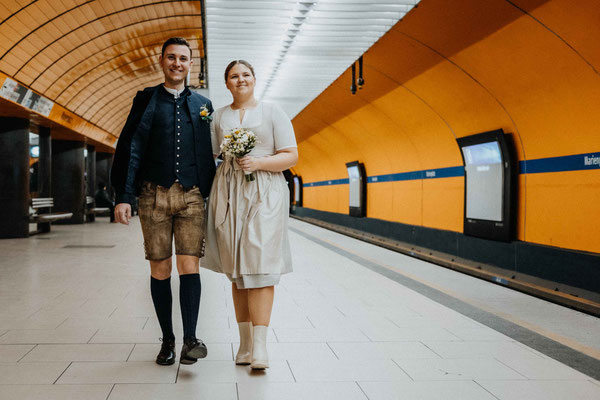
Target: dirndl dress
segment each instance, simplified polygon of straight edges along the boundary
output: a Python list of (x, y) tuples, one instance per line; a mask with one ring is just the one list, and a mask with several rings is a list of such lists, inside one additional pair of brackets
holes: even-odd
[[(217, 170), (208, 201), (205, 256), (201, 262), (201, 267), (225, 274), (240, 289), (267, 287), (279, 283), (280, 275), (292, 272), (292, 264), (288, 233), (289, 207), (289, 189), (282, 173), (259, 170), (253, 172), (255, 180), (247, 182), (241, 169), (234, 158), (226, 157)], [(234, 110), (229, 106), (223, 107), (215, 111), (211, 125), (213, 153), (217, 155), (224, 136), (233, 129), (241, 127), (252, 130), (257, 136), (258, 143), (249, 155), (255, 157), (270, 156), (283, 149), (297, 146), (291, 122), (283, 110), (271, 103), (260, 102), (255, 108), (246, 110), (244, 117), (240, 122), (238, 110)]]

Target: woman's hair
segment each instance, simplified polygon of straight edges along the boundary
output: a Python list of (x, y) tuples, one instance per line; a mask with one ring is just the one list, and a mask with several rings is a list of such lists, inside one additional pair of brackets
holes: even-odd
[(230, 71), (235, 65), (240, 64), (244, 65), (245, 66), (250, 69), (251, 72), (253, 77), (255, 77), (254, 70), (251, 64), (248, 62), (244, 60), (235, 60), (231, 62), (230, 62), (226, 68), (224, 74), (225, 82), (227, 82), (228, 76)]

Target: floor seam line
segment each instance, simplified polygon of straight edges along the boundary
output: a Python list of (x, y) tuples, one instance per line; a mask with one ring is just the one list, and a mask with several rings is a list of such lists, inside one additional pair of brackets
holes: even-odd
[(110, 397), (116, 385), (117, 384), (113, 384), (110, 391), (109, 392), (106, 398), (106, 400), (108, 400)]
[(71, 361), (58, 377), (56, 379), (53, 383), (53, 385), (56, 384), (56, 383), (63, 375), (66, 371), (73, 363), (72, 361)]
[(37, 347), (38, 347), (39, 344), (36, 344), (20, 358), (19, 359), (18, 361), (17, 359), (17, 363), (18, 363), (30, 353)]
[(294, 380), (294, 383), (298, 383), (298, 381), (297, 381), (295, 376), (292, 370), (291, 366), (288, 359), (287, 361), (286, 359), (286, 362)]
[(475, 379), (473, 379), (472, 382), (473, 382), (487, 392), (496, 399), (501, 400), (500, 398), (495, 395), (490, 391), (482, 385)]
[(364, 390), (360, 385), (358, 381), (355, 381), (355, 383), (358, 387), (359, 389), (367, 399), (368, 400), (370, 400), (369, 396), (368, 396)]

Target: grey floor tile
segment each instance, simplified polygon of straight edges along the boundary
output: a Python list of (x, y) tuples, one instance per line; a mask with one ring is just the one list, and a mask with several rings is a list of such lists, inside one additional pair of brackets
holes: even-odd
[(13, 363), (18, 361), (25, 356), (32, 348), (33, 350), (34, 345), (0, 345), (0, 363)]
[[(336, 360), (337, 358), (326, 343), (268, 343), (268, 355), (270, 360), (296, 360), (300, 359), (309, 360)], [(237, 351), (239, 344), (234, 342), (233, 347), (235, 351)]]
[(362, 392), (355, 382), (319, 382), (297, 383), (283, 383), (260, 382), (256, 383), (238, 383), (239, 400), (326, 400), (368, 400), (366, 396)]
[(455, 336), (462, 340), (469, 341), (475, 341), (479, 340), (484, 341), (505, 341), (510, 342), (515, 340), (494, 330), (487, 327), (473, 328), (451, 327), (446, 329)]
[(87, 343), (92, 337), (96, 333), (96, 329), (81, 328), (79, 329), (71, 329), (67, 330), (63, 329), (43, 330), (11, 330), (1, 337), (0, 338), (0, 344), (27, 344), (60, 343)]
[(61, 361), (125, 361), (133, 348), (134, 344), (59, 344), (57, 345), (43, 344), (38, 346), (23, 358), (22, 362), (38, 362)]
[(583, 380), (587, 380), (591, 378), (561, 363), (549, 358), (516, 359), (505, 356), (498, 356), (497, 359), (504, 364), (530, 379)]
[(521, 379), (526, 379), (526, 377), (494, 359), (422, 359), (408, 360), (395, 360), (400, 367), (415, 381), (456, 380), (491, 379), (505, 380), (510, 379), (516, 380)]
[(55, 362), (51, 363), (0, 363), (0, 384), (53, 384), (56, 380), (65, 370), (69, 366), (69, 362)]
[(391, 360), (362, 360), (359, 365), (355, 363), (350, 363), (345, 360), (326, 361), (324, 360), (317, 362), (310, 360), (291, 360), (289, 363), (295, 378), (299, 382), (354, 381), (407, 381), (411, 379)]
[(285, 343), (294, 342), (299, 343), (337, 341), (335, 342), (367, 342), (371, 340), (357, 328), (351, 328), (347, 329), (341, 328), (313, 329), (301, 329), (279, 328), (273, 328), (278, 341)]
[(64, 400), (66, 399), (105, 400), (110, 392), (113, 385), (109, 384), (103, 385), (35, 385), (30, 384), (26, 385), (3, 385), (0, 389), (0, 400)]
[(238, 398), (235, 384), (231, 383), (222, 384), (206, 383), (201, 384), (116, 384), (108, 400), (165, 400), (169, 399), (184, 400), (237, 400)]
[(498, 356), (517, 359), (526, 358), (540, 358), (539, 355), (525, 347), (513, 342), (497, 341), (466, 341), (458, 342), (436, 341), (423, 341), (424, 344), (443, 358), (492, 358)]
[(111, 329), (132, 330), (134, 331), (143, 329), (149, 319), (147, 317), (119, 318), (108, 318), (104, 317), (88, 318), (78, 318), (70, 317), (60, 324), (59, 328), (64, 329), (74, 329), (84, 327), (91, 329)]
[(394, 327), (387, 329), (370, 329), (364, 333), (373, 341), (415, 341), (424, 340), (457, 341), (461, 339), (444, 328), (436, 327)]
[(13, 330), (28, 329), (55, 329), (65, 321), (65, 318), (61, 317), (54, 316), (40, 315), (34, 315), (28, 318), (24, 318), (8, 321), (2, 324), (4, 328), (8, 328)]
[(556, 381), (540, 380), (518, 381), (497, 381), (477, 380), (478, 383), (501, 400), (525, 399), (530, 400), (562, 400), (566, 399), (589, 400), (596, 400), (600, 399), (600, 387), (588, 381), (574, 381), (564, 380)]
[(420, 342), (376, 342), (354, 343), (334, 343), (330, 342), (329, 345), (340, 360), (371, 360), (429, 358), (440, 358), (437, 354)]
[(175, 383), (178, 365), (166, 366), (160, 366), (153, 362), (73, 362), (57, 382), (57, 384), (90, 384), (113, 383)]
[(257, 371), (251, 370), (249, 366), (236, 366), (233, 361), (204, 361), (200, 360), (196, 363), (188, 366), (181, 365), (177, 379), (177, 383), (193, 383), (197, 384), (204, 383), (246, 382), (258, 381), (265, 382), (293, 382), (294, 378), (286, 361), (270, 361), (270, 368), (265, 371)]
[(160, 339), (162, 335), (160, 331), (119, 329), (111, 328), (106, 329), (101, 329), (91, 338), (90, 343), (160, 343)]
[[(425, 382), (357, 382), (367, 396), (369, 400), (403, 400), (407, 399), (414, 400), (496, 400), (496, 398), (474, 382), (472, 381), (429, 381)], [(525, 397), (520, 399), (530, 400)]]

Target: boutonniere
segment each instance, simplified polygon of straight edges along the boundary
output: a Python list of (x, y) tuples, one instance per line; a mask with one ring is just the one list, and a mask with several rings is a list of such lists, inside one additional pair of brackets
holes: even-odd
[(202, 120), (210, 122), (211, 120), (212, 122), (212, 116), (207, 107), (205, 106), (207, 105), (203, 105), (200, 110), (200, 116)]

